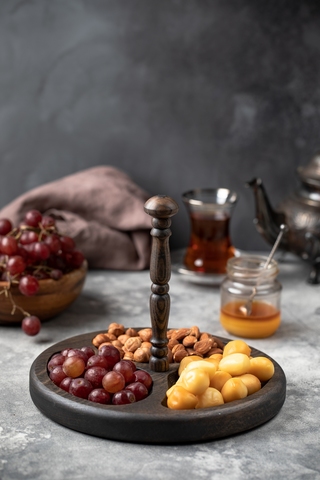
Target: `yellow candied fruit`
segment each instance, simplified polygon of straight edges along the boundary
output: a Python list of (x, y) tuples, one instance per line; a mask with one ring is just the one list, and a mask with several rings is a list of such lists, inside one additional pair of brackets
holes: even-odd
[(214, 360), (218, 362), (221, 362), (219, 361), (223, 358), (223, 354), (217, 353), (211, 355), (209, 355), (211, 356), (206, 359), (209, 360)]
[(204, 361), (211, 363), (215, 365), (216, 365), (217, 370), (218, 369), (219, 363), (221, 359), (208, 357), (209, 358), (205, 358)]
[(208, 373), (210, 380), (213, 377), (217, 370), (217, 364), (214, 362), (208, 362), (205, 360), (198, 360), (200, 361), (191, 362), (188, 364), (184, 370), (184, 372), (187, 372), (192, 370), (196, 370), (200, 369)]
[(256, 376), (259, 380), (263, 382), (268, 380), (273, 376), (274, 372), (274, 366), (272, 362), (272, 361), (265, 357), (254, 357), (249, 360), (250, 364), (250, 367), (247, 373), (251, 373), (251, 374)]
[(227, 381), (222, 388), (221, 393), (223, 398), (226, 403), (245, 398), (248, 394), (248, 390), (246, 386), (242, 381), (240, 378), (232, 378), (228, 380)]
[(224, 354), (214, 354), (207, 358), (203, 358), (197, 355), (183, 358), (178, 369), (179, 377), (175, 385), (167, 390), (167, 406), (172, 409), (199, 409), (212, 407), (244, 398), (260, 390), (262, 382), (269, 380), (274, 375), (274, 366), (271, 360), (265, 357), (251, 357), (251, 348), (242, 340), (235, 340), (229, 342), (225, 347)]
[(194, 369), (188, 371), (185, 369), (182, 373), (176, 384), (177, 385), (181, 386), (194, 395), (201, 395), (209, 387), (210, 383), (210, 379), (208, 373), (201, 369)]
[(223, 352), (223, 357), (235, 353), (242, 353), (248, 356), (248, 358), (251, 354), (251, 349), (245, 341), (238, 339), (237, 340), (233, 340), (228, 342), (225, 346)]
[(233, 377), (227, 372), (218, 370), (210, 381), (210, 387), (217, 389), (218, 391), (222, 391), (221, 390), (226, 381)]
[(198, 395), (198, 403), (197, 403), (195, 408), (197, 409), (206, 408), (212, 407), (224, 404), (224, 401), (222, 395), (217, 389), (210, 387), (208, 387), (205, 392), (201, 395)]
[(193, 394), (186, 390), (182, 386), (174, 385), (167, 399), (167, 404), (168, 408), (177, 410), (188, 409), (194, 409), (198, 402), (198, 398)]
[(178, 373), (179, 375), (180, 376), (182, 372), (186, 367), (189, 363), (194, 362), (192, 361), (202, 360), (202, 357), (201, 357), (197, 355), (189, 355), (191, 356), (187, 356), (182, 359), (179, 365)]
[(245, 354), (241, 353), (235, 353), (228, 355), (222, 359), (219, 363), (219, 369), (227, 372), (233, 376), (238, 376), (249, 372), (250, 366), (250, 361), (249, 357)]
[(239, 377), (246, 386), (248, 390), (248, 395), (250, 395), (260, 390), (261, 388), (261, 383), (259, 379), (254, 375), (248, 373), (240, 376)]
[(171, 386), (166, 392), (166, 396), (169, 397), (171, 393), (172, 393), (174, 389), (177, 384), (175, 384)]

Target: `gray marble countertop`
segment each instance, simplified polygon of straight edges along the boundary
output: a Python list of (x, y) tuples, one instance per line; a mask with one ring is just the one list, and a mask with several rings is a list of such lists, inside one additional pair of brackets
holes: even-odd
[[(209, 479), (273, 479), (277, 478), (304, 479), (320, 478), (319, 454), (320, 400), (320, 351), (319, 347), (320, 329), (320, 286), (307, 285), (308, 266), (297, 260), (288, 259), (281, 262), (279, 278), (283, 286), (282, 299), (282, 323), (275, 335), (267, 339), (247, 341), (250, 345), (270, 355), (284, 370), (287, 380), (286, 401), (277, 416), (258, 428), (238, 435), (210, 442), (186, 445), (162, 446), (125, 443), (98, 438), (73, 431), (53, 422), (37, 410), (29, 395), (29, 372), (32, 363), (41, 352), (53, 344), (78, 334), (105, 329), (110, 322), (118, 322), (131, 327), (150, 325), (149, 311), (150, 281), (149, 272), (90, 271), (82, 294), (67, 311), (44, 324), (39, 336), (29, 338), (17, 327), (0, 326), (0, 373), (1, 377), (0, 402), (0, 480), (17, 480), (21, 479), (46, 480), (101, 478), (106, 479), (150, 479), (157, 480), (182, 478)], [(183, 327), (197, 324), (201, 330), (232, 339), (219, 325), (219, 287), (192, 284), (173, 270), (170, 285), (171, 307), (169, 327)]]

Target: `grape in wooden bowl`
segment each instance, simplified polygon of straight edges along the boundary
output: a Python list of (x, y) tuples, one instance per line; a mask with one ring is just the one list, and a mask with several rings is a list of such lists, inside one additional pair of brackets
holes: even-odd
[(63, 275), (59, 280), (49, 278), (38, 280), (39, 288), (36, 294), (31, 296), (26, 296), (20, 292), (18, 285), (11, 285), (10, 289), (7, 294), (3, 291), (9, 287), (9, 282), (0, 281), (0, 291), (3, 292), (0, 296), (0, 322), (8, 324), (20, 323), (26, 315), (22, 312), (24, 311), (30, 314), (38, 317), (42, 320), (47, 320), (57, 315), (63, 311), (74, 302), (81, 292), (85, 281), (87, 270), (87, 263), (85, 260), (81, 267)]
[(83, 254), (77, 250), (74, 240), (70, 237), (62, 234), (57, 230), (54, 218), (42, 215), (38, 210), (32, 210), (27, 212), (22, 222), (15, 228), (9, 219), (0, 219), (0, 323), (5, 324), (21, 323), (23, 331), (30, 335), (35, 335), (39, 332), (42, 320), (46, 320), (59, 314), (75, 301), (81, 292), (85, 281), (88, 266)]

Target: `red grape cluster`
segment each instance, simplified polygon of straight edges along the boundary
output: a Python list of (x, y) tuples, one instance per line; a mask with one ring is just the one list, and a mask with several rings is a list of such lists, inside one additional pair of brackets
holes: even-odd
[(13, 313), (18, 308), (25, 316), (22, 322), (22, 329), (29, 335), (35, 335), (40, 331), (41, 325), (40, 319), (22, 310), (14, 301), (10, 292), (11, 284), (17, 284), (21, 293), (26, 296), (31, 296), (36, 294), (39, 288), (39, 280), (51, 278), (58, 281), (64, 274), (80, 267), (84, 260), (84, 255), (76, 249), (75, 241), (70, 237), (60, 234), (57, 229), (54, 218), (50, 216), (44, 216), (37, 210), (31, 210), (26, 213), (23, 221), (18, 227), (14, 227), (9, 219), (5, 218), (0, 219), (0, 279), (8, 284), (0, 293), (5, 293), (10, 299), (13, 306)]
[(105, 404), (121, 405), (133, 403), (142, 400), (147, 397), (151, 389), (153, 383), (151, 375), (146, 371), (142, 369), (137, 369), (135, 363), (130, 360), (121, 360), (119, 350), (112, 345), (104, 345), (97, 353), (94, 349), (88, 346), (80, 348), (68, 348), (52, 356), (48, 363), (47, 367), (50, 379), (58, 386), (74, 396), (98, 403)]

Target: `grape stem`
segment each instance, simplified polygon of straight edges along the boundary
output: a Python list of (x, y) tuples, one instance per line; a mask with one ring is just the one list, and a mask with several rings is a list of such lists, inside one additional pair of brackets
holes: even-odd
[(24, 315), (26, 316), (30, 316), (30, 313), (26, 312), (25, 310), (15, 303), (10, 290), (9, 291), (10, 285), (9, 288), (5, 287), (4, 288), (4, 289), (0, 291), (0, 294), (4, 294), (10, 301), (12, 305), (11, 315), (14, 315), (15, 311), (18, 310)]

